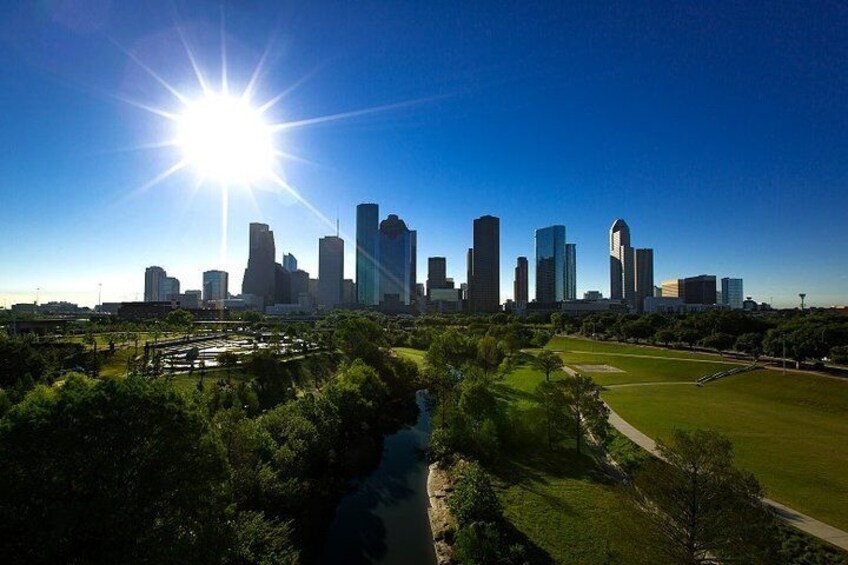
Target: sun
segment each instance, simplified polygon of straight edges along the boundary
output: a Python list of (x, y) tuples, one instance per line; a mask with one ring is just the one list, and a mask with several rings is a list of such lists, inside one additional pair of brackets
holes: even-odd
[(184, 111), (176, 118), (177, 134), (177, 145), (182, 151), (185, 164), (192, 168), (204, 179), (230, 184), (251, 184), (273, 175), (275, 152), (273, 134), (274, 129), (264, 121), (260, 110), (251, 106), (243, 97), (235, 97), (224, 94), (208, 92), (198, 99), (186, 102)]

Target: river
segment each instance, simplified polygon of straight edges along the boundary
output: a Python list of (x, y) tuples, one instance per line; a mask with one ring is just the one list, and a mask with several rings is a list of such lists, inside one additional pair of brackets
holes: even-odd
[(328, 533), (320, 562), (326, 565), (375, 563), (389, 565), (434, 565), (435, 557), (427, 511), (429, 502), (426, 488), (428, 465), (423, 451), (428, 445), (430, 430), (430, 416), (427, 409), (425, 392), (419, 391), (416, 396), (419, 413), (415, 426), (408, 426), (385, 438), (382, 456), (378, 467), (368, 476), (360, 480), (353, 490), (341, 500)]

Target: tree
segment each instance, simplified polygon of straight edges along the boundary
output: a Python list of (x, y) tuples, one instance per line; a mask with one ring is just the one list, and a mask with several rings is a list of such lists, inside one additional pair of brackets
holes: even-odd
[(464, 527), (474, 522), (495, 522), (501, 519), (503, 512), (502, 507), (492, 486), (488, 474), (476, 463), (469, 463), (461, 471), (453, 492), (448, 501), (448, 505), (459, 526)]
[(721, 355), (726, 350), (731, 348), (734, 344), (736, 340), (733, 335), (727, 333), (718, 332), (709, 335), (702, 340), (701, 343), (704, 347), (717, 350)]
[(623, 324), (621, 330), (625, 338), (635, 340), (637, 343), (642, 340), (646, 340), (654, 335), (654, 329), (647, 320), (643, 318), (640, 318), (636, 320), (629, 321)]
[(566, 401), (574, 429), (577, 452), (581, 450), (583, 436), (589, 431), (601, 436), (605, 436), (608, 423), (609, 409), (600, 397), (601, 387), (596, 384), (591, 377), (576, 374), (572, 377), (559, 382), (565, 388)]
[(533, 363), (539, 370), (545, 373), (546, 382), (550, 382), (550, 374), (554, 371), (563, 370), (564, 364), (560, 356), (555, 352), (548, 350), (543, 350), (533, 359)]
[(194, 317), (189, 311), (181, 309), (175, 309), (168, 313), (165, 318), (165, 324), (175, 329), (186, 330), (191, 327), (194, 321)]
[(553, 383), (546, 381), (538, 385), (535, 392), (544, 411), (547, 438), (549, 449), (553, 450), (556, 441), (562, 437), (568, 424), (569, 413), (568, 410), (568, 400), (565, 395), (563, 386), (559, 383)]
[(676, 340), (677, 334), (672, 330), (668, 328), (664, 328), (657, 331), (654, 335), (655, 340), (662, 343), (667, 346), (672, 342)]
[(226, 369), (228, 382), (230, 380), (232, 371), (238, 364), (238, 356), (234, 353), (230, 351), (223, 351), (217, 354), (216, 359), (218, 364)]
[(360, 316), (350, 316), (339, 319), (336, 324), (334, 337), (338, 346), (350, 361), (361, 359), (369, 364), (378, 364), (382, 356), (381, 348), (385, 347), (386, 343), (385, 335), (382, 328), (373, 320)]
[(715, 563), (723, 557), (746, 563), (765, 563), (774, 562), (771, 534), (773, 521), (761, 502), (762, 489), (754, 477), (733, 467), (732, 445), (727, 438), (715, 432), (698, 430), (691, 432), (676, 430), (669, 444), (657, 441), (660, 458), (647, 461), (636, 479), (632, 495), (658, 539), (658, 545), (672, 563), (686, 564)]
[(0, 562), (219, 562), (227, 544), (227, 466), (222, 446), (199, 411), (163, 383), (139, 378), (93, 381), (78, 375), (69, 377), (62, 388), (36, 388), (0, 422)]
[(504, 354), (497, 340), (491, 336), (483, 336), (477, 343), (477, 363), (486, 373), (494, 373), (497, 369), (504, 358)]
[(758, 333), (746, 333), (739, 336), (736, 340), (734, 348), (738, 351), (745, 353), (752, 356), (756, 360), (762, 353), (763, 336)]

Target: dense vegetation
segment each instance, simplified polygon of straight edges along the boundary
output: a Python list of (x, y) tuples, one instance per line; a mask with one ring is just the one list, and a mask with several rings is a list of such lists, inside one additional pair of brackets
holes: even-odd
[[(188, 391), (176, 390), (167, 379), (138, 376), (101, 379), (72, 374), (52, 383), (45, 368), (39, 373), (44, 377), (15, 404), (7, 399), (0, 425), (0, 555), (2, 562), (174, 562), (289, 563), (312, 560), (338, 499), (345, 492), (349, 478), (370, 468), (378, 458), (383, 434), (415, 416), (414, 391), (419, 385), (416, 364), (391, 355), (379, 327), (371, 320), (351, 317), (336, 320), (335, 331), (327, 337), (344, 355), (324, 353), (283, 364), (259, 351), (243, 364), (247, 378), (234, 382), (224, 377)], [(3, 344), (26, 361), (29, 344), (5, 339)]]

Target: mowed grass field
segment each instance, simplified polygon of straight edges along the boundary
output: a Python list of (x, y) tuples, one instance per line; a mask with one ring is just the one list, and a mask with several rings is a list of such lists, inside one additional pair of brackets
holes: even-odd
[(786, 376), (775, 370), (762, 370), (729, 377), (700, 387), (670, 386), (645, 386), (608, 389), (603, 396), (613, 409), (642, 432), (654, 438), (668, 438), (674, 429), (712, 429), (727, 435), (733, 442), (737, 465), (754, 473), (764, 486), (769, 497), (839, 528), (848, 529), (848, 419), (848, 382), (813, 375), (788, 372)]
[[(505, 450), (499, 462), (486, 468), (495, 478), (496, 487), (508, 521), (556, 563), (596, 565), (612, 563), (646, 565), (663, 561), (641, 542), (640, 521), (619, 487), (604, 477), (592, 456), (578, 454), (572, 449), (561, 448), (550, 452), (541, 436), (534, 441), (531, 437), (520, 451)], [(533, 391), (544, 379), (544, 375), (530, 365), (520, 365), (496, 385), (499, 399), (506, 404), (505, 409), (530, 412), (538, 407)], [(424, 361), (424, 351), (407, 348), (393, 348), (396, 353), (420, 363)]]
[(392, 350), (400, 356), (409, 359), (413, 361), (417, 364), (419, 368), (423, 368), (424, 364), (424, 356), (425, 352), (421, 350), (411, 348), (403, 347), (396, 347)]
[[(848, 381), (790, 371), (784, 376), (780, 371), (763, 369), (722, 379), (701, 387), (652, 385), (608, 388), (603, 395), (611, 407), (636, 428), (654, 438), (668, 438), (674, 429), (711, 429), (726, 434), (733, 441), (737, 464), (756, 475), (766, 489), (769, 497), (842, 529), (848, 529), (848, 508), (842, 495), (848, 492), (848, 395)], [(627, 373), (587, 373), (604, 386), (637, 383), (684, 382), (731, 367), (739, 362), (722, 363), (719, 357), (657, 348), (556, 337), (545, 347), (560, 352), (566, 365), (605, 364), (621, 369)], [(534, 384), (528, 381), (524, 388), (530, 390)], [(597, 350), (597, 354), (577, 353)]]

